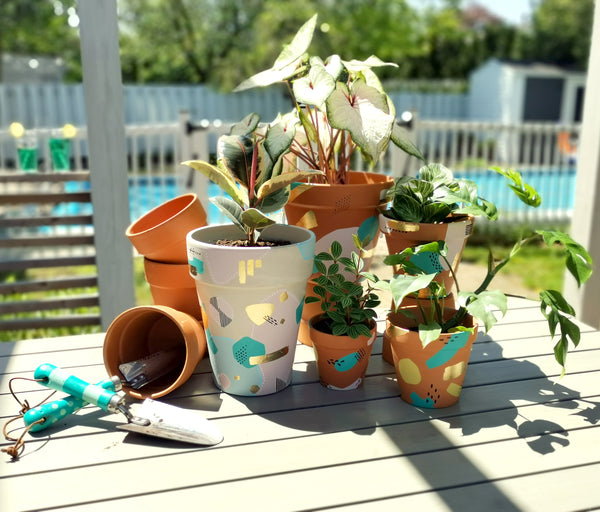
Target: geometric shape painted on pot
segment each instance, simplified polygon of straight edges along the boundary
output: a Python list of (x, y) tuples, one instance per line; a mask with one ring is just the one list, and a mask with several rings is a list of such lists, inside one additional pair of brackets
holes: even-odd
[(218, 348), (215, 343), (211, 334), (208, 328), (206, 328), (205, 332), (207, 341), (207, 345), (209, 349), (212, 354), (216, 354), (218, 352)]
[(315, 213), (311, 210), (305, 213), (298, 221), (296, 225), (303, 227), (307, 229), (313, 229), (319, 226), (318, 224)]
[(422, 376), (417, 364), (407, 357), (398, 361), (398, 370), (399, 374), (406, 383), (412, 385), (416, 385), (420, 383)]
[(420, 407), (429, 408), (433, 408), (435, 407), (434, 402), (430, 397), (423, 398), (419, 396), (416, 392), (412, 392), (410, 398), (413, 404)]
[(444, 381), (452, 380), (457, 378), (464, 374), (465, 370), (466, 370), (467, 364), (464, 360), (454, 365), (449, 366), (444, 369), (443, 378)]
[(462, 331), (453, 334), (445, 345), (434, 355), (429, 359), (426, 362), (427, 367), (431, 369), (445, 364), (453, 358), (460, 349), (466, 346), (470, 333), (469, 331)]
[(238, 262), (238, 268), (239, 284), (246, 284), (247, 281), (247, 277), (251, 277), (255, 275), (255, 269), (262, 268), (262, 259), (253, 260), (255, 259), (250, 259), (248, 260), (242, 260)]
[(444, 270), (439, 260), (441, 255), (430, 251), (423, 251), (416, 254), (411, 255), (410, 262), (417, 266), (423, 271), (428, 274), (438, 274)]
[(302, 299), (296, 309), (296, 324), (299, 324), (302, 318), (302, 313), (304, 304), (304, 300), (305, 298), (303, 295)]
[(274, 361), (283, 357), (289, 353), (289, 347), (287, 346), (282, 347), (282, 348), (270, 353), (262, 355), (253, 356), (249, 357), (248, 362), (251, 366), (254, 366)]
[(235, 343), (232, 348), (234, 358), (238, 363), (246, 368), (251, 368), (256, 365), (250, 362), (251, 358), (259, 356), (264, 356), (266, 353), (266, 349), (264, 345), (256, 340), (246, 336)]
[(221, 388), (221, 389), (226, 390), (230, 387), (231, 383), (231, 381), (227, 375), (223, 373), (222, 373), (218, 375), (219, 384)]
[(280, 298), (280, 302), (284, 302), (287, 301), (289, 296), (288, 295), (287, 291), (285, 291), (281, 293)]
[(190, 273), (193, 275), (203, 274), (204, 272), (204, 262), (195, 257), (194, 257), (192, 261), (189, 261), (190, 269)]
[(450, 383), (446, 391), (451, 395), (459, 398), (462, 388), (463, 387), (455, 383)]
[(233, 309), (229, 303), (224, 299), (220, 297), (213, 296), (209, 300), (210, 307), (209, 310), (210, 313), (213, 318), (218, 321), (221, 327), (226, 327), (232, 321), (233, 315)]
[(254, 304), (246, 306), (245, 310), (248, 317), (254, 324), (260, 326), (271, 317), (275, 309), (275, 305), (271, 303), (264, 303), (262, 304)]
[(360, 349), (360, 350), (347, 355), (342, 357), (335, 361), (330, 361), (330, 364), (333, 364), (335, 369), (340, 372), (344, 372), (349, 370), (353, 368), (356, 364), (366, 356), (366, 352), (364, 349)]
[(379, 227), (379, 216), (371, 216), (363, 221), (359, 227), (357, 231), (360, 240), (364, 240), (368, 238), (369, 243), (376, 239), (377, 234)]

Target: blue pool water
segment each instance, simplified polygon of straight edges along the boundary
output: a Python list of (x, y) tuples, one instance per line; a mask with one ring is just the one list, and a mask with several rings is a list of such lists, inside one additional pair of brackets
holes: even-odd
[[(538, 191), (542, 198), (540, 209), (551, 211), (571, 211), (574, 205), (576, 172), (575, 168), (561, 168), (562, 169), (526, 170), (521, 172), (525, 181), (533, 186)], [(130, 215), (132, 222), (154, 207), (181, 194), (176, 181), (173, 177), (142, 177), (135, 180), (130, 179), (129, 193)], [(492, 171), (486, 170), (455, 172), (455, 177), (472, 179), (478, 186), (480, 195), (494, 202), (501, 211), (520, 211), (528, 209), (506, 185), (504, 177)], [(55, 214), (91, 213), (91, 206), (73, 203), (59, 205), (55, 210)], [(207, 214), (209, 224), (229, 222), (211, 202)], [(68, 191), (77, 191), (90, 187), (88, 182), (67, 182), (64, 187)], [(209, 181), (208, 190), (209, 197), (221, 195), (220, 189)]]

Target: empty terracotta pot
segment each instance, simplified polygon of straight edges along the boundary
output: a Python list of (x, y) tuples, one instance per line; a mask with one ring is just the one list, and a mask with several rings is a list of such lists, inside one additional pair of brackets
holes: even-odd
[(126, 235), (138, 252), (149, 259), (167, 263), (187, 263), (186, 237), (188, 232), (197, 228), (205, 226), (207, 217), (204, 209), (196, 194), (189, 193), (177, 197), (162, 204), (148, 212), (130, 225), (126, 231)]
[(162, 263), (144, 257), (144, 262), (145, 278), (149, 285), (153, 300), (155, 305), (164, 305), (189, 314), (201, 321), (202, 315), (196, 290), (195, 280), (189, 273), (189, 264)]
[(166, 306), (136, 306), (123, 312), (111, 323), (106, 333), (103, 350), (105, 368), (110, 376), (117, 375), (123, 382), (126, 378), (118, 366), (152, 356), (161, 352), (178, 356), (170, 358), (168, 372), (138, 390), (123, 383), (123, 391), (130, 396), (137, 399), (162, 397), (176, 389), (187, 381), (206, 352), (206, 337), (201, 323), (190, 315)]

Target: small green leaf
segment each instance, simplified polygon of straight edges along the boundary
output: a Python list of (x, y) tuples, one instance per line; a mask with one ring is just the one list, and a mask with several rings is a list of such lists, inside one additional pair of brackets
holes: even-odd
[(229, 198), (221, 196), (210, 197), (210, 201), (217, 206), (219, 210), (237, 226), (245, 233), (246, 229), (242, 219), (243, 210), (236, 202)]
[(331, 245), (330, 252), (334, 259), (338, 259), (341, 256), (343, 249), (342, 245), (337, 241), (334, 241)]
[(430, 343), (436, 340), (440, 337), (441, 331), (441, 326), (437, 323), (432, 321), (426, 324), (419, 324), (418, 328), (419, 330), (419, 336), (423, 347), (426, 347)]

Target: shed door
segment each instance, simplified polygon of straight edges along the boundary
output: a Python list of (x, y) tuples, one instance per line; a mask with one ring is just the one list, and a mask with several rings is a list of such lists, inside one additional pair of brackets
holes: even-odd
[(540, 121), (548, 121), (553, 122), (560, 121), (564, 82), (563, 78), (536, 78), (530, 77), (526, 79), (526, 85), (524, 111), (523, 120), (535, 122)]

